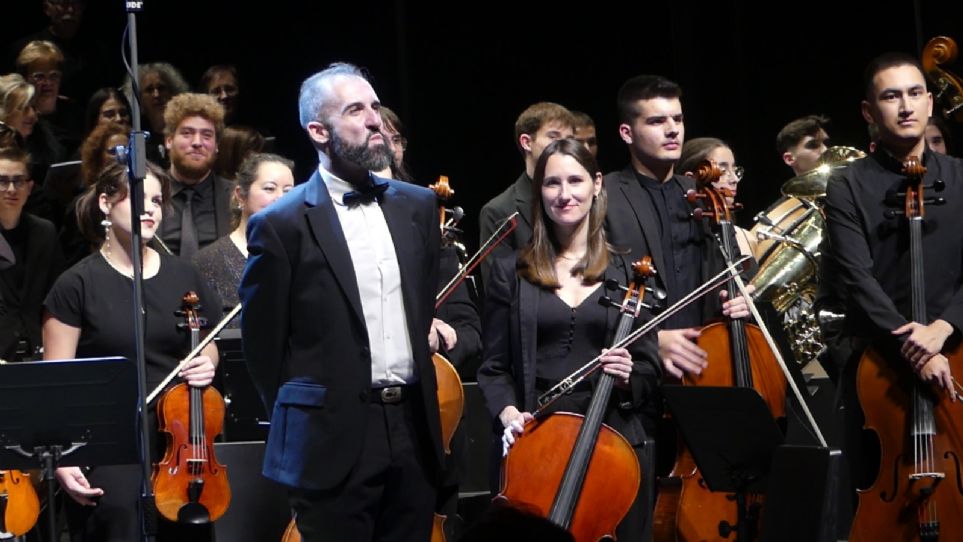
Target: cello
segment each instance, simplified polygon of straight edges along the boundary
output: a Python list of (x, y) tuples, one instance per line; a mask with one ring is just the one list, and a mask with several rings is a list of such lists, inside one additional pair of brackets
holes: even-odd
[[(751, 525), (738, 525), (738, 507), (734, 494), (711, 492), (702, 478), (691, 453), (679, 439), (676, 461), (668, 479), (662, 481), (654, 516), (654, 539), (660, 542), (728, 539), (744, 527), (749, 539), (753, 539), (762, 497), (748, 496), (747, 501)], [(787, 381), (768, 341), (759, 327), (743, 320), (728, 319), (705, 326), (696, 342), (708, 355), (707, 366), (700, 375), (685, 374), (681, 384), (693, 386), (737, 386), (754, 388), (762, 396), (774, 418), (784, 417)], [(723, 174), (718, 167), (707, 161), (698, 166), (696, 173), (699, 189), (687, 192), (687, 200), (695, 206), (701, 200), (705, 207), (695, 207), (693, 217), (698, 220), (705, 218), (713, 220), (721, 242), (727, 265), (731, 265), (739, 253), (731, 212), (739, 206), (726, 203), (731, 194), (727, 189), (716, 189), (711, 185)], [(729, 281), (726, 289), (732, 300), (740, 291)]]
[[(495, 502), (526, 506), (572, 534), (577, 542), (593, 542), (605, 536), (614, 537), (615, 529), (629, 511), (636, 498), (642, 475), (635, 449), (621, 434), (602, 423), (613, 390), (614, 376), (601, 372), (585, 415), (558, 412), (543, 417), (544, 408), (537, 411), (533, 420), (528, 421), (503, 461), (501, 489)], [(649, 256), (633, 265), (634, 275), (621, 304), (615, 304), (621, 312), (613, 343), (618, 347), (630, 335), (634, 321), (641, 311), (644, 293), (643, 280), (655, 274)]]
[[(231, 498), (226, 467), (218, 462), (214, 454), (213, 440), (221, 432), (225, 410), (224, 401), (219, 392), (212, 387), (199, 388), (181, 382), (160, 397), (157, 408), (158, 428), (167, 438), (167, 446), (163, 459), (155, 465), (152, 481), (158, 513), (172, 522), (191, 524), (206, 524), (218, 520), (227, 509)], [(197, 312), (199, 301), (196, 292), (188, 292), (182, 299), (182, 311), (186, 321), (183, 325), (190, 331), (192, 350), (197, 348), (202, 321)]]
[(39, 500), (34, 488), (28, 476), (18, 470), (0, 470), (0, 532), (5, 532), (18, 536), (26, 534), (36, 523), (39, 516), (40, 508)]
[[(849, 537), (852, 542), (883, 540), (934, 542), (941, 540), (959, 540), (963, 533), (963, 477), (960, 454), (963, 434), (963, 405), (933, 391), (931, 385), (920, 380), (898, 353), (870, 347), (861, 357), (857, 370), (857, 394), (865, 415), (864, 427), (877, 433), (880, 445), (880, 464), (878, 476), (870, 488), (858, 492), (858, 506)], [(923, 233), (924, 203), (936, 204), (945, 203), (942, 198), (926, 199), (923, 195), (923, 178), (926, 170), (914, 155), (903, 165), (908, 178), (903, 212), (909, 225), (911, 304), (912, 321), (927, 323), (923, 253)], [(944, 344), (944, 354), (958, 375), (963, 368), (959, 344), (950, 349)], [(935, 187), (938, 192), (941, 187), (939, 180)]]

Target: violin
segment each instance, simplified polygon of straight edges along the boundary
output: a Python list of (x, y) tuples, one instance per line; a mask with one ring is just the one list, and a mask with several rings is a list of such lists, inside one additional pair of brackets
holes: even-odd
[[(877, 433), (880, 445), (880, 463), (878, 475), (870, 489), (858, 491), (858, 506), (849, 537), (852, 542), (883, 540), (916, 541), (959, 540), (963, 535), (963, 476), (960, 463), (963, 428), (963, 405), (959, 402), (951, 402), (947, 396), (935, 393), (931, 385), (920, 380), (899, 353), (870, 346), (861, 358), (857, 370), (857, 394), (865, 415), (864, 427)], [(909, 228), (910, 269), (912, 320), (923, 324), (927, 323), (922, 236), (925, 204), (942, 204), (943, 198), (924, 198), (923, 178), (926, 170), (914, 156), (903, 165), (908, 178), (903, 211), (888, 211), (888, 216), (905, 215)], [(963, 371), (963, 356), (958, 345), (945, 345), (944, 353), (956, 375)], [(944, 186), (938, 181), (933, 188), (938, 191)]]
[[(654, 517), (654, 538), (658, 541), (735, 539), (739, 528), (744, 527), (752, 540), (762, 503), (761, 496), (751, 496), (746, 499), (753, 525), (738, 526), (738, 504), (732, 494), (711, 492), (702, 478), (691, 454), (680, 439), (678, 443), (676, 462), (668, 478), (662, 481)], [(697, 341), (698, 346), (708, 353), (708, 365), (699, 375), (685, 374), (681, 384), (695, 386), (737, 386), (754, 388), (761, 394), (774, 418), (784, 417), (787, 380), (774, 355), (774, 348), (758, 326), (746, 323), (743, 319), (727, 319), (704, 326)], [(704, 161), (697, 169), (698, 190), (690, 190), (686, 196), (691, 205), (703, 202), (704, 207), (696, 206), (693, 213), (695, 219), (711, 218), (717, 231), (726, 262), (731, 265), (739, 253), (731, 212), (740, 208), (738, 204), (728, 205), (727, 198), (733, 196), (728, 189), (716, 189), (712, 185), (723, 173), (712, 162)], [(730, 300), (740, 294), (731, 281), (726, 287)]]
[[(602, 423), (613, 390), (614, 376), (601, 372), (585, 415), (560, 412), (543, 415), (544, 407), (528, 422), (503, 461), (501, 489), (495, 501), (525, 506), (572, 533), (577, 542), (595, 542), (605, 536), (614, 537), (616, 527), (628, 512), (636, 498), (643, 475), (634, 448), (620, 433)], [(618, 347), (630, 334), (634, 322), (644, 306), (644, 280), (656, 274), (650, 258), (646, 257), (633, 265), (633, 281), (626, 287), (623, 302), (613, 304), (621, 310), (613, 347)], [(602, 365), (596, 364), (593, 371)]]
[(37, 521), (40, 511), (39, 499), (28, 476), (18, 470), (0, 470), (0, 523), (0, 532), (5, 532), (18, 536), (24, 535), (33, 528)]
[(958, 47), (953, 39), (945, 36), (938, 36), (931, 39), (925, 46), (921, 56), (921, 61), (925, 74), (934, 85), (935, 92), (934, 97), (936, 102), (943, 105), (942, 114), (944, 118), (948, 119), (952, 118), (958, 122), (963, 122), (963, 79), (951, 72), (941, 68), (939, 66), (951, 63), (958, 57)]
[[(225, 411), (224, 400), (214, 387), (200, 388), (181, 383), (168, 390), (159, 400), (157, 408), (158, 428), (166, 436), (167, 446), (163, 459), (155, 465), (152, 479), (158, 513), (172, 522), (192, 524), (205, 524), (218, 520), (228, 508), (231, 496), (226, 467), (218, 462), (214, 453), (214, 438), (221, 433)], [(189, 292), (183, 297), (182, 312), (186, 322), (180, 325), (190, 331), (192, 350), (199, 344), (202, 320), (197, 313), (199, 302), (196, 292)]]

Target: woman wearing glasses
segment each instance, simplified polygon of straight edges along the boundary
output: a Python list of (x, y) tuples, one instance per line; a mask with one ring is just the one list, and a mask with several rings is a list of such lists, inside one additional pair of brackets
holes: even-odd
[[(700, 163), (705, 160), (711, 161), (724, 172), (717, 182), (713, 183), (713, 187), (717, 189), (725, 189), (731, 191), (731, 197), (726, 198), (728, 206), (733, 204), (738, 190), (738, 186), (744, 175), (744, 168), (737, 166), (733, 151), (725, 142), (716, 138), (704, 137), (690, 140), (685, 143), (676, 170), (687, 176), (693, 177)], [(742, 254), (752, 256), (757, 242), (745, 229), (734, 225), (737, 241)]]

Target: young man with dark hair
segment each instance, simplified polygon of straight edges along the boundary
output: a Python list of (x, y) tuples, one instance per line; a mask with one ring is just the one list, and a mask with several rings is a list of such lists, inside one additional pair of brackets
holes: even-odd
[(809, 115), (792, 121), (783, 127), (777, 135), (776, 142), (777, 150), (784, 163), (791, 168), (796, 176), (803, 174), (817, 167), (820, 158), (827, 149), (827, 144), (829, 137), (826, 131), (829, 121), (827, 117), (816, 115)]
[(570, 111), (559, 104), (548, 102), (540, 102), (526, 108), (518, 118), (515, 124), (515, 142), (524, 160), (525, 170), (513, 184), (483, 206), (479, 214), (480, 232), (480, 245), (489, 239), (502, 221), (515, 212), (519, 213), (518, 225), (514, 232), (497, 247), (482, 264), (482, 278), (484, 284), (495, 258), (507, 255), (527, 244), (532, 234), (532, 177), (536, 163), (542, 152), (552, 141), (574, 136), (575, 119)]
[(575, 122), (574, 131), (575, 129), (575, 139), (584, 145), (589, 150), (593, 157), (597, 159), (598, 151), (598, 146), (596, 129), (594, 121), (588, 114), (580, 111), (572, 111)]
[[(913, 397), (912, 386), (921, 381), (933, 386), (935, 401), (945, 401), (957, 396), (945, 348), (958, 343), (963, 322), (963, 230), (958, 225), (963, 206), (963, 162), (934, 152), (926, 147), (924, 132), (934, 103), (918, 60), (906, 54), (892, 53), (875, 58), (866, 69), (862, 115), (868, 124), (875, 127), (878, 136), (876, 148), (868, 158), (856, 161), (828, 181), (825, 210), (828, 234), (821, 251), (826, 265), (821, 270), (833, 297), (842, 302), (846, 315), (841, 344), (848, 349), (840, 357), (848, 358), (840, 372), (841, 397), (847, 414), (846, 448), (856, 487), (868, 487), (875, 475), (875, 457), (866, 456), (861, 431), (863, 417), (856, 395), (856, 369), (865, 348), (872, 345), (895, 373), (885, 384), (901, 388), (886, 395)], [(946, 186), (939, 194), (946, 204), (925, 206), (920, 260), (915, 261), (908, 247), (911, 226), (900, 212), (904, 207), (903, 199), (892, 195), (905, 191), (908, 182), (903, 163), (910, 157), (917, 157), (927, 170), (923, 182), (926, 191), (941, 179)], [(911, 268), (919, 264), (923, 269), (926, 314), (920, 318), (912, 313), (914, 292), (911, 287)], [(859, 512), (853, 533), (860, 529)]]

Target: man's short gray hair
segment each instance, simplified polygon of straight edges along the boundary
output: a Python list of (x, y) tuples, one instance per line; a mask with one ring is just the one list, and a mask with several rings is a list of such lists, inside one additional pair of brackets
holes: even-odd
[(330, 80), (339, 76), (356, 76), (368, 80), (361, 69), (351, 63), (337, 62), (331, 64), (323, 70), (307, 78), (301, 85), (299, 96), (299, 116), (301, 126), (306, 130), (309, 123), (321, 120), (320, 116), (326, 102)]

